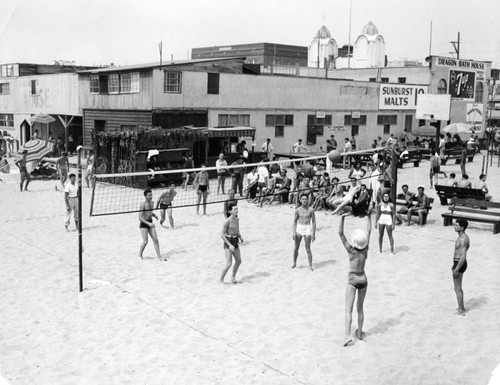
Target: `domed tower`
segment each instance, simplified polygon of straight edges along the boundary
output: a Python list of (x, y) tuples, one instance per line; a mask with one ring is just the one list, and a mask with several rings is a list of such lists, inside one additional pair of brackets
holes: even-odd
[(308, 48), (308, 67), (323, 68), (331, 63), (334, 63), (334, 61), (338, 56), (338, 47), (336, 41), (331, 37), (331, 33), (326, 26), (322, 26), (318, 31)]
[(378, 29), (373, 22), (369, 21), (364, 27), (360, 36), (355, 41), (353, 53), (353, 67), (356, 68), (381, 67), (385, 67), (385, 42), (383, 36), (378, 33)]

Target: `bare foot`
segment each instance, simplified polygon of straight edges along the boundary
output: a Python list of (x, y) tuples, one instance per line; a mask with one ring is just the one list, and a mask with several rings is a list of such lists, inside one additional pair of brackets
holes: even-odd
[(457, 313), (456, 314), (458, 315), (465, 316), (466, 310), (464, 309), (457, 309)]
[(141, 255), (139, 256), (141, 260), (143, 260), (143, 256)]
[(311, 266), (310, 265), (310, 270), (313, 271), (314, 271), (313, 267)]
[(348, 346), (353, 343), (353, 338), (350, 336), (346, 336), (348, 337), (345, 337), (343, 344), (343, 346)]
[(234, 284), (238, 284), (239, 282), (235, 279), (233, 277), (232, 282)]
[(363, 332), (360, 333), (358, 330), (359, 329), (356, 329), (355, 334), (358, 339), (359, 340), (363, 341), (365, 337), (365, 333)]
[(292, 266), (292, 270), (293, 269), (296, 267), (296, 263), (295, 262)]

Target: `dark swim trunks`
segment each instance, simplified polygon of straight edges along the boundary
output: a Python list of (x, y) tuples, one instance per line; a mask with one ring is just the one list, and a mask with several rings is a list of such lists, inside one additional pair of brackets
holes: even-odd
[(207, 186), (205, 185), (199, 185), (198, 188), (199, 191), (203, 192), (207, 191)]
[(433, 167), (432, 170), (434, 174), (436, 174), (440, 172), (440, 167)]
[(362, 289), (366, 288), (368, 283), (367, 280), (366, 274), (363, 272), (349, 272), (348, 277), (348, 283), (357, 289)]
[[(151, 229), (150, 228), (150, 226), (146, 224), (141, 221), (140, 222), (140, 226), (138, 227), (143, 228)], [(147, 222), (152, 224), (153, 223), (151, 218), (151, 221), (147, 221)]]
[[(236, 248), (234, 249), (238, 249), (239, 245), (238, 247), (239, 240), (238, 236), (230, 236), (226, 235), (226, 237), (230, 244)], [(229, 249), (229, 248), (225, 242), (223, 243), (224, 249)]]
[(160, 209), (167, 209), (172, 208), (172, 203), (167, 203), (165, 204), (161, 203), (160, 205)]
[[(460, 269), (459, 272), (463, 274), (466, 271), (467, 267), (467, 261), (465, 261), (465, 262)], [(459, 262), (460, 261), (454, 260), (453, 265), (453, 267), (451, 268), (455, 269)]]

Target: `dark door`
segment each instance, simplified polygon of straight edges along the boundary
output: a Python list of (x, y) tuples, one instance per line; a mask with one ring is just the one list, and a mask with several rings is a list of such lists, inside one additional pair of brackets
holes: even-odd
[(21, 145), (22, 145), (31, 139), (31, 128), (29, 124), (25, 119), (21, 125)]

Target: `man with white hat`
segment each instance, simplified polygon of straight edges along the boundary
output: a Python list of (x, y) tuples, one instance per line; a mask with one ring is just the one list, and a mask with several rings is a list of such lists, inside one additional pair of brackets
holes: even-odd
[(345, 337), (343, 345), (346, 346), (350, 345), (353, 341), (351, 334), (352, 312), (357, 291), (358, 297), (357, 305), (358, 321), (358, 327), (355, 333), (358, 340), (363, 340), (364, 336), (362, 329), (364, 320), (364, 316), (363, 305), (367, 290), (367, 278), (364, 269), (368, 250), (371, 231), (371, 211), (368, 211), (367, 220), (367, 226), (366, 230), (356, 229), (352, 234), (350, 243), (344, 235), (344, 221), (346, 214), (342, 215), (340, 219), (339, 230), (339, 235), (344, 246), (348, 254), (350, 266), (348, 275), (348, 279), (346, 295), (345, 324)]

